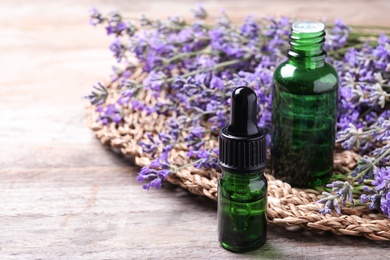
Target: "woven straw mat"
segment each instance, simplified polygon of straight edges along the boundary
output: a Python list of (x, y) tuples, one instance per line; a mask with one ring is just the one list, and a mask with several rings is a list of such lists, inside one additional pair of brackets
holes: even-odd
[[(334, 210), (329, 214), (324, 215), (318, 212), (322, 205), (316, 203), (321, 197), (321, 192), (311, 189), (304, 189), (292, 188), (289, 184), (276, 179), (266, 171), (266, 176), (268, 180), (268, 204), (267, 215), (269, 223), (294, 229), (299, 227), (316, 232), (329, 231), (338, 235), (364, 236), (372, 240), (390, 241), (390, 219), (385, 215), (371, 212), (366, 205), (351, 207), (341, 206), (342, 215), (338, 215)], [(145, 134), (149, 132), (155, 135), (163, 130), (168, 117), (154, 113), (147, 115), (145, 111), (136, 111), (128, 107), (123, 122), (118, 125), (114, 123), (103, 125), (97, 121), (99, 114), (94, 106), (87, 106), (87, 112), (88, 124), (95, 133), (96, 137), (104, 144), (109, 146), (115, 151), (120, 151), (123, 155), (133, 157), (136, 165), (141, 166), (149, 165), (152, 159), (148, 154), (143, 153), (138, 143), (142, 141), (149, 142)], [(217, 184), (220, 173), (214, 169), (207, 170), (190, 167), (181, 170), (166, 178), (171, 183), (182, 187), (197, 195), (205, 196), (216, 201), (217, 195)], [(356, 166), (359, 155), (350, 151), (336, 151), (334, 161), (334, 173), (347, 173)], [(186, 145), (177, 144), (170, 153), (169, 162), (177, 167), (189, 163)], [(148, 104), (153, 105), (156, 100), (143, 91), (139, 96)], [(105, 103), (115, 102), (119, 95), (111, 93)], [(206, 146), (214, 148), (218, 145), (217, 141), (209, 141)]]

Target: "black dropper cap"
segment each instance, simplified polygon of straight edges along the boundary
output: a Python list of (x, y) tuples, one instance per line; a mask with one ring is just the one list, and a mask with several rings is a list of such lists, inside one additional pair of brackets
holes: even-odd
[(219, 146), (219, 160), (220, 168), (224, 171), (239, 173), (249, 173), (258, 172), (264, 170), (266, 166), (266, 132), (257, 126), (257, 99), (256, 95), (252, 89), (248, 87), (237, 87), (232, 94), (232, 103), (230, 124), (220, 131)]

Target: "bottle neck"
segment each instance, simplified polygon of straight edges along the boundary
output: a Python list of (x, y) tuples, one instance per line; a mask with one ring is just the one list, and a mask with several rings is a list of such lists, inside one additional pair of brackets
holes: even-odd
[(304, 66), (309, 69), (313, 69), (324, 66), (326, 56), (326, 52), (322, 49), (325, 41), (325, 31), (313, 32), (308, 33), (306, 32), (297, 32), (293, 30), (290, 36), (290, 48), (287, 54), (288, 54), (289, 60), (293, 62)]

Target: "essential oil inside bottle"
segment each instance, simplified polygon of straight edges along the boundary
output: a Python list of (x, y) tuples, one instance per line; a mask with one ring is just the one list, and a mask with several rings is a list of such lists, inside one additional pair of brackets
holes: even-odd
[(266, 235), (267, 231), (266, 218), (267, 196), (266, 191), (266, 181), (263, 175), (258, 173), (242, 175), (242, 174), (227, 173), (221, 179), (220, 185), (218, 207), (220, 212), (218, 215), (219, 231), (219, 239), (223, 247), (229, 250), (237, 252), (242, 252), (260, 248), (266, 241)]

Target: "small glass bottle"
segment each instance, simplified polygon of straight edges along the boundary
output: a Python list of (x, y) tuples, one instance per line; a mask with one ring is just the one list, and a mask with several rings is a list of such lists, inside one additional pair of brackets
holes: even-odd
[(293, 23), (290, 43), (291, 47), (288, 53), (288, 60), (278, 66), (274, 74), (272, 125), (271, 168), (274, 176), (298, 187), (312, 187), (325, 183), (331, 175), (333, 164), (333, 152), (335, 140), (336, 116), (338, 88), (338, 76), (336, 71), (329, 63), (325, 62), (326, 54), (323, 48), (325, 37), (324, 24), (315, 22)]
[(218, 228), (219, 240), (222, 246), (226, 249), (235, 252), (243, 252), (253, 250), (262, 246), (266, 241), (267, 226), (266, 219), (267, 197), (267, 182), (264, 176), (264, 170), (266, 166), (266, 148), (265, 131), (257, 127), (257, 99), (256, 95), (252, 89), (247, 87), (237, 87), (232, 94), (232, 99), (231, 120), (229, 125), (220, 131), (220, 137), (219, 160), (222, 171), (222, 175), (219, 181), (218, 192)]

